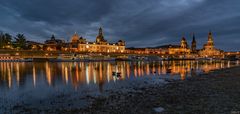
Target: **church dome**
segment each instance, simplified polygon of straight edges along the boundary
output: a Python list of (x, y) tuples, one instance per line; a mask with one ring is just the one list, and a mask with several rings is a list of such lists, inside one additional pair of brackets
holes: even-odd
[(77, 33), (76, 33), (72, 36), (71, 41), (72, 42), (78, 42), (79, 41), (79, 37)]
[(182, 37), (182, 41), (186, 41), (186, 38), (184, 37)]

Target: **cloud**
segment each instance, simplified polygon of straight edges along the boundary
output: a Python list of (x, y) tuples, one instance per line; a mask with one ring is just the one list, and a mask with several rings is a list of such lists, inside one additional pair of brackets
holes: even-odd
[(30, 0), (0, 0), (0, 12), (1, 16), (0, 27), (0, 31), (8, 32), (12, 34), (23, 33), (30, 39), (42, 42), (47, 39), (53, 34), (62, 39), (69, 40), (73, 33), (77, 32), (82, 36), (89, 40), (94, 41), (97, 34), (98, 27), (101, 26), (104, 28), (104, 32), (105, 38), (109, 41), (114, 42), (120, 39), (124, 39), (127, 43), (127, 47), (142, 47), (155, 46), (172, 43), (178, 43), (182, 36), (186, 36), (189, 44), (191, 40), (191, 33), (195, 32), (198, 43), (200, 49), (207, 39), (207, 34), (209, 30), (213, 30), (216, 47), (222, 49), (235, 51), (240, 49), (240, 46), (235, 42), (240, 42), (239, 40), (240, 34), (238, 33), (240, 30), (240, 14), (238, 4), (240, 4), (240, 0), (233, 0), (229, 1), (223, 0), (169, 0), (131, 0), (133, 1), (125, 0), (90, 0), (83, 0), (79, 1), (73, 0), (38, 0), (34, 1)]

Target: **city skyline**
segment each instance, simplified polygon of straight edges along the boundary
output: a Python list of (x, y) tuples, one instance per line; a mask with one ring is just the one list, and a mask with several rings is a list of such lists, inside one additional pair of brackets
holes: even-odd
[(35, 41), (42, 42), (50, 38), (53, 33), (58, 38), (64, 38), (65, 41), (70, 40), (71, 36), (76, 32), (81, 36), (93, 42), (96, 36), (98, 27), (103, 26), (105, 38), (110, 42), (114, 42), (120, 39), (126, 40), (126, 47), (145, 47), (158, 46), (168, 44), (178, 44), (183, 35), (190, 44), (192, 37), (191, 35), (194, 31), (197, 43), (197, 48), (202, 48), (204, 43), (207, 41), (207, 34), (210, 29), (213, 33), (213, 38), (217, 48), (227, 51), (239, 51), (240, 47), (238, 44), (240, 43), (238, 30), (240, 30), (238, 19), (240, 15), (237, 5), (240, 2), (236, 0), (228, 1), (217, 1), (195, 0), (191, 1), (185, 0), (177, 0), (169, 2), (164, 1), (150, 2), (141, 1), (137, 2), (131, 1), (93, 1), (89, 2), (85, 1), (34, 1), (28, 2), (12, 0), (13, 1), (2, 0), (0, 6), (2, 17), (0, 24), (0, 31), (9, 33), (14, 35), (18, 33), (24, 33), (28, 39)]

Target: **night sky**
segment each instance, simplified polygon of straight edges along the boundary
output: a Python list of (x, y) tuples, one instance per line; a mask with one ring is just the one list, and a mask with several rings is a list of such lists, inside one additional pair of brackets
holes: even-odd
[(100, 26), (103, 27), (105, 38), (106, 39), (111, 42), (115, 42), (120, 39), (126, 40), (127, 47), (141, 47), (158, 46), (166, 44), (178, 44), (184, 35), (190, 44), (192, 39), (191, 35), (194, 31), (197, 42), (197, 48), (202, 48), (202, 46), (207, 40), (207, 36), (210, 29), (213, 33), (213, 37), (217, 48), (229, 51), (239, 51), (240, 47), (240, 0), (0, 0), (0, 31), (9, 33), (15, 35), (18, 33), (24, 33), (28, 40), (43, 42), (47, 39), (49, 39), (53, 33), (58, 38), (68, 40), (76, 32), (85, 38), (90, 41), (94, 41)]

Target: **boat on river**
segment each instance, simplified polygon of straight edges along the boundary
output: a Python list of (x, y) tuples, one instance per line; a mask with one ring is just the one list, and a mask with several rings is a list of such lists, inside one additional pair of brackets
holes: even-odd
[(56, 58), (49, 58), (49, 61), (52, 62), (83, 62), (98, 61), (114, 61), (115, 59), (116, 58), (112, 58), (107, 56), (102, 56), (90, 55), (74, 54), (61, 54)]
[(49, 61), (52, 62), (76, 62), (83, 61), (87, 61), (87, 59), (84, 59), (79, 56), (80, 55), (74, 54), (61, 54), (56, 58), (49, 58)]
[(0, 54), (0, 62), (31, 62), (34, 60), (31, 58), (22, 58), (19, 56), (13, 56), (9, 54)]

